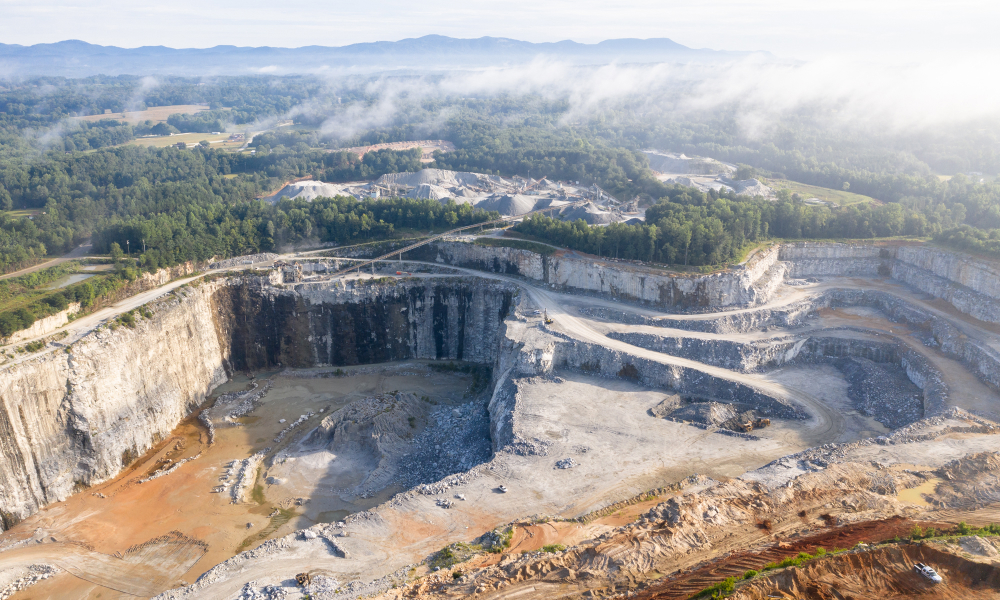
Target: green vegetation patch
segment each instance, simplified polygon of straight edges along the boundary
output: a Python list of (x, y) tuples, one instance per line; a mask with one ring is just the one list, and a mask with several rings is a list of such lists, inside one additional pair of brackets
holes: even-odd
[(438, 568), (445, 569), (468, 560), (475, 555), (484, 551), (484, 546), (477, 544), (471, 544), (462, 542), (458, 542), (447, 546), (432, 556), (429, 564), (432, 569)]
[(287, 523), (296, 515), (294, 511), (279, 508), (276, 515), (272, 517), (267, 525), (262, 529), (256, 533), (244, 539), (239, 546), (237, 550), (241, 551), (247, 548), (255, 542), (266, 540), (278, 530), (283, 525)]
[(789, 190), (789, 199), (795, 199), (794, 195), (798, 195), (801, 200), (807, 200), (813, 198), (817, 198), (821, 200), (831, 202), (839, 206), (845, 206), (862, 203), (874, 202), (874, 198), (844, 190), (840, 190), (821, 187), (788, 180), (770, 179), (765, 181), (765, 184), (773, 188), (781, 195), (781, 190)]

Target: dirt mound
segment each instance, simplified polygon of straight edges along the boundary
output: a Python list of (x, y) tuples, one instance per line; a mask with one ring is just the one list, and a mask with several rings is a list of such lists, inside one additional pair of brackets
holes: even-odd
[[(780, 542), (760, 551), (745, 551), (733, 553), (720, 560), (685, 573), (656, 582), (635, 597), (639, 600), (685, 600), (694, 594), (729, 577), (739, 579), (749, 570), (759, 570), (769, 563), (775, 563), (803, 552), (815, 554), (820, 547), (827, 549), (849, 548), (861, 542), (881, 541), (908, 534), (917, 523), (899, 516), (888, 519), (862, 522), (835, 528), (819, 534)], [(923, 526), (934, 526), (939, 524), (919, 523)]]
[(1000, 501), (1000, 454), (992, 452), (984, 452), (958, 459), (947, 464), (937, 472), (943, 481), (937, 485), (931, 496), (933, 505), (955, 509), (971, 509), (995, 503)]
[[(993, 598), (1000, 596), (1000, 570), (997, 566), (974, 562), (928, 545), (892, 545), (868, 551), (857, 551), (811, 562), (801, 567), (788, 569), (771, 577), (758, 579), (737, 592), (733, 597), (745, 600), (763, 600), (769, 598), (789, 598), (816, 600), (840, 599), (873, 600), (918, 597), (942, 599)], [(932, 566), (944, 579), (943, 583), (935, 584), (915, 572), (912, 567), (918, 562)]]

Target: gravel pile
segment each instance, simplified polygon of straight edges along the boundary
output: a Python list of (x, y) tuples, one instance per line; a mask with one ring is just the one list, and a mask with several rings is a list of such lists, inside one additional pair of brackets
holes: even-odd
[(894, 429), (910, 424), (924, 417), (923, 402), (923, 392), (909, 380), (903, 371), (898, 366), (875, 362), (862, 358), (849, 357), (837, 360), (834, 364), (845, 376), (849, 384), (848, 395), (859, 412), (873, 418), (887, 427)]
[[(401, 471), (400, 483), (407, 488), (429, 482), (439, 482), (419, 493), (426, 494), (432, 489), (442, 494), (452, 485), (458, 485), (474, 475), (463, 473), (490, 459), (492, 452), (489, 424), (489, 416), (484, 401), (476, 401), (457, 407), (443, 406), (435, 408), (429, 415), (429, 424), (414, 440), (412, 447), (414, 451), (404, 459), (409, 468)], [(451, 477), (455, 473), (462, 474)]]
[(29, 565), (15, 580), (0, 588), (0, 599), (5, 599), (20, 591), (24, 590), (39, 582), (51, 577), (59, 572), (56, 568), (42, 564)]

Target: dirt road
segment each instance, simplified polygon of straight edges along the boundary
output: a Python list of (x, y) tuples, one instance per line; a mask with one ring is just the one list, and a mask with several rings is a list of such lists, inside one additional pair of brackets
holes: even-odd
[(0, 276), (0, 280), (16, 277), (28, 274), (72, 260), (82, 258), (88, 255), (92, 248), (91, 242), (87, 241), (65, 255), (27, 268)]

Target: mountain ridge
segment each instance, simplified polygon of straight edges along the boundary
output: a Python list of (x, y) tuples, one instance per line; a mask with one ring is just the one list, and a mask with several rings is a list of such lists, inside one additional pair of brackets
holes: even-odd
[(588, 44), (567, 40), (537, 43), (498, 37), (454, 38), (438, 34), (393, 41), (366, 42), (341, 46), (308, 45), (297, 48), (223, 45), (206, 48), (173, 48), (161, 45), (130, 48), (92, 44), (78, 39), (34, 45), (0, 44), (0, 77), (33, 76), (145, 75), (149, 74), (180, 75), (246, 74), (258, 72), (303, 73), (337, 69), (385, 70), (419, 68), (456, 68), (522, 64), (538, 58), (549, 58), (578, 63), (700, 61), (732, 60), (752, 53), (689, 48), (667, 38), (620, 38)]

